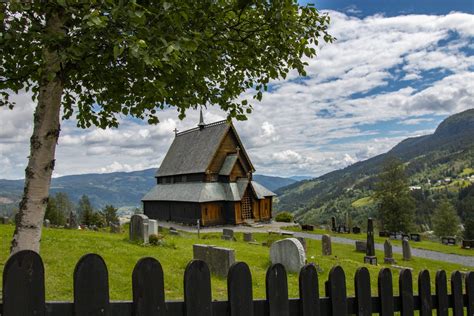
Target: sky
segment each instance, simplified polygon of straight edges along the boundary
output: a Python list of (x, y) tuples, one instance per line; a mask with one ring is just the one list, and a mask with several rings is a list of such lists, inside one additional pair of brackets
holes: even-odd
[[(334, 43), (319, 46), (317, 58), (308, 59), (307, 77), (299, 79), (294, 71), (284, 80), (275, 81), (260, 103), (254, 103), (254, 111), (247, 121), (234, 123), (258, 173), (285, 177), (299, 175), (315, 177), (385, 152), (405, 138), (432, 133), (440, 122), (449, 115), (474, 107), (474, 0), (424, 1), (361, 1), (323, 0), (316, 2), (316, 7), (331, 17), (330, 33), (338, 39)], [(168, 109), (160, 113), (161, 124), (151, 125), (124, 117), (118, 129), (76, 128), (75, 120), (63, 121), (60, 139), (57, 147), (55, 177), (73, 174), (130, 171), (159, 167), (174, 137), (174, 128), (181, 131), (197, 126), (199, 112), (189, 111), (185, 120), (179, 121), (176, 110)], [(29, 151), (29, 140), (32, 130), (32, 115), (35, 106), (27, 92), (14, 97), (18, 105), (12, 110), (0, 108), (0, 179), (18, 179), (23, 177)], [(223, 119), (227, 116), (216, 107), (209, 107), (203, 111), (206, 124)]]

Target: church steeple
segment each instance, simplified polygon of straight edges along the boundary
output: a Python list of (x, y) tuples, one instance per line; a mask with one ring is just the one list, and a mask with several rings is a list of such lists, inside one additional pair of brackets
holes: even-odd
[(198, 126), (201, 130), (202, 129), (205, 127), (204, 119), (203, 118), (202, 107), (200, 110), (200, 120)]

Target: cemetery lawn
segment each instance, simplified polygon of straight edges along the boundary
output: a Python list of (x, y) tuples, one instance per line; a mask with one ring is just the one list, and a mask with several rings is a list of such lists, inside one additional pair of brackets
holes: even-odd
[[(410, 245), (412, 248), (416, 248), (428, 250), (435, 251), (448, 254), (454, 254), (466, 256), (474, 256), (474, 249), (462, 249), (459, 241), (456, 246), (443, 245), (441, 242), (437, 242), (429, 240), (424, 240), (422, 235), (422, 242), (416, 242), (410, 241)], [(283, 227), (282, 229), (292, 231), (308, 233), (316, 234), (320, 235), (325, 234), (332, 236), (356, 240), (366, 240), (366, 233), (356, 234), (352, 234), (334, 233), (334, 232), (321, 229), (316, 229), (313, 231), (302, 231), (300, 227), (294, 226), (287, 227)], [(383, 244), (387, 238), (379, 237), (378, 232), (374, 232), (374, 240), (376, 243)], [(390, 240), (392, 245), (401, 247), (402, 243), (401, 240)]]
[[(237, 242), (220, 240), (220, 234), (203, 234), (199, 240), (196, 234), (185, 234), (178, 236), (165, 235), (166, 246), (141, 246), (128, 241), (128, 233), (114, 234), (103, 232), (57, 229), (43, 229), (41, 248), (41, 254), (45, 265), (46, 297), (49, 301), (65, 300), (72, 301), (73, 273), (75, 265), (82, 256), (88, 253), (97, 253), (103, 257), (108, 267), (111, 300), (131, 300), (131, 276), (134, 265), (142, 257), (150, 256), (159, 260), (163, 266), (165, 281), (166, 300), (183, 299), (183, 276), (186, 265), (192, 258), (192, 245), (196, 243), (209, 244), (236, 249), (236, 260), (245, 262), (250, 266), (253, 282), (254, 298), (265, 298), (265, 273), (270, 264), (268, 247), (243, 243), (241, 233), (236, 233)], [(354, 292), (353, 276), (357, 268), (365, 265), (362, 263), (364, 254), (356, 253), (353, 246), (332, 243), (333, 256), (321, 257), (321, 241), (307, 240), (308, 249), (307, 256), (308, 261), (318, 264), (323, 270), (319, 275), (321, 296), (331, 267), (341, 265), (346, 273), (348, 291), (351, 296)], [(460, 265), (434, 261), (421, 258), (416, 258), (408, 262), (402, 261), (400, 255), (395, 254), (395, 258), (400, 266), (413, 268), (415, 292), (418, 272), (423, 269), (429, 269), (432, 280), (433, 292), (435, 272), (440, 269), (446, 270), (449, 276), (453, 270), (469, 271), (469, 268)], [(14, 229), (13, 225), (0, 225), (0, 279), (9, 253), (10, 240)], [(226, 300), (227, 296), (225, 279), (212, 276), (213, 299)], [(298, 274), (289, 274), (289, 297), (298, 297)], [(377, 266), (366, 266), (371, 273), (372, 292), (377, 294), (377, 272), (386, 265), (381, 264)], [(255, 239), (260, 242), (282, 238), (279, 235), (254, 234)], [(377, 252), (378, 261), (383, 263), (383, 252)], [(398, 277), (398, 269), (392, 268), (393, 277)], [(392, 283), (398, 284), (397, 278)], [(393, 291), (398, 292), (397, 285)]]

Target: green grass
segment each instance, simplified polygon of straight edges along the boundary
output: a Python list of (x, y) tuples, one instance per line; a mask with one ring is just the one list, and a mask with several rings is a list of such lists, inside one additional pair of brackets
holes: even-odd
[[(133, 268), (138, 259), (148, 256), (154, 257), (160, 261), (164, 270), (166, 299), (183, 299), (183, 276), (186, 265), (192, 258), (192, 245), (196, 243), (211, 244), (236, 249), (236, 260), (248, 263), (252, 273), (254, 298), (265, 298), (265, 273), (270, 264), (268, 247), (249, 244), (242, 242), (242, 234), (237, 234), (238, 243), (219, 239), (219, 234), (206, 234), (199, 240), (195, 234), (186, 234), (182, 236), (165, 236), (166, 242), (176, 247), (159, 247), (137, 245), (127, 241), (127, 234), (112, 234), (105, 232), (83, 231), (72, 231), (60, 229), (44, 229), (41, 245), (41, 253), (45, 266), (46, 288), (46, 296), (48, 300), (72, 300), (73, 274), (75, 264), (86, 253), (99, 253), (107, 264), (109, 274), (110, 294), (111, 300), (131, 300), (131, 277)], [(353, 246), (333, 244), (333, 256), (321, 257), (321, 242), (308, 239), (308, 261), (317, 263), (324, 270), (320, 275), (320, 289), (323, 296), (324, 282), (328, 277), (328, 273), (333, 266), (341, 264), (347, 275), (347, 285), (350, 296), (354, 293), (353, 276), (358, 267), (363, 266), (363, 254), (356, 253)], [(450, 273), (455, 270), (467, 271), (468, 267), (418, 258), (408, 262), (403, 262), (398, 254), (394, 256), (400, 265), (413, 268), (416, 282), (416, 276), (421, 269), (429, 269), (433, 278), (436, 270), (443, 269)], [(1, 242), (0, 257), (0, 278), (8, 256), (9, 242), (13, 232), (13, 225), (0, 225)], [(227, 298), (226, 279), (212, 276), (213, 299), (222, 299)], [(288, 279), (290, 297), (298, 297), (298, 274), (289, 274)], [(376, 294), (376, 283), (378, 270), (386, 265), (367, 266), (371, 273), (372, 290)], [(281, 237), (261, 233), (253, 235), (260, 242)], [(376, 252), (380, 261), (383, 257), (381, 252)], [(398, 274), (397, 270), (393, 269), (394, 276)]]
[(473, 175), (471, 174), (474, 174), (474, 168), (464, 168), (462, 172), (458, 175), (462, 177)]
[[(435, 251), (448, 254), (454, 254), (466, 256), (474, 256), (474, 249), (462, 249), (460, 245), (456, 246), (452, 246), (444, 245), (440, 242), (438, 242), (427, 240), (423, 240), (423, 236), (421, 242), (410, 242), (411, 247), (416, 248)], [(322, 234), (328, 234), (334, 236), (346, 238), (356, 240), (366, 240), (366, 233), (356, 234), (343, 234), (335, 233), (331, 231), (327, 231), (322, 229), (316, 229), (313, 231), (305, 231), (305, 233)], [(379, 237), (377, 233), (374, 238), (374, 240), (377, 243), (383, 244), (387, 238)], [(301, 228), (296, 226), (282, 228), (282, 229), (301, 232)], [(391, 240), (392, 245), (402, 246), (402, 242), (399, 240)]]
[(370, 205), (374, 203), (374, 201), (371, 196), (367, 197), (361, 198), (353, 202), (352, 201), (352, 206), (356, 208), (364, 207)]

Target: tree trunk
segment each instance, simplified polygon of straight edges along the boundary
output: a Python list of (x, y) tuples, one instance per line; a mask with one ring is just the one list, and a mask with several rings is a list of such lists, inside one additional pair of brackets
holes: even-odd
[[(19, 206), (19, 211), (15, 219), (16, 227), (11, 244), (11, 254), (27, 249), (39, 252), (42, 226), (49, 193), (49, 189), (55, 162), (55, 150), (60, 131), (60, 120), (61, 98), (63, 90), (63, 84), (60, 73), (61, 67), (59, 55), (56, 47), (44, 46), (42, 58), (43, 58), (42, 77), (39, 83), (38, 103), (34, 115), (34, 127), (30, 142), (30, 154), (27, 168), (25, 170), (25, 182), (23, 196)], [(63, 24), (61, 12), (51, 12), (47, 17), (45, 32), (52, 37), (63, 31)]]

